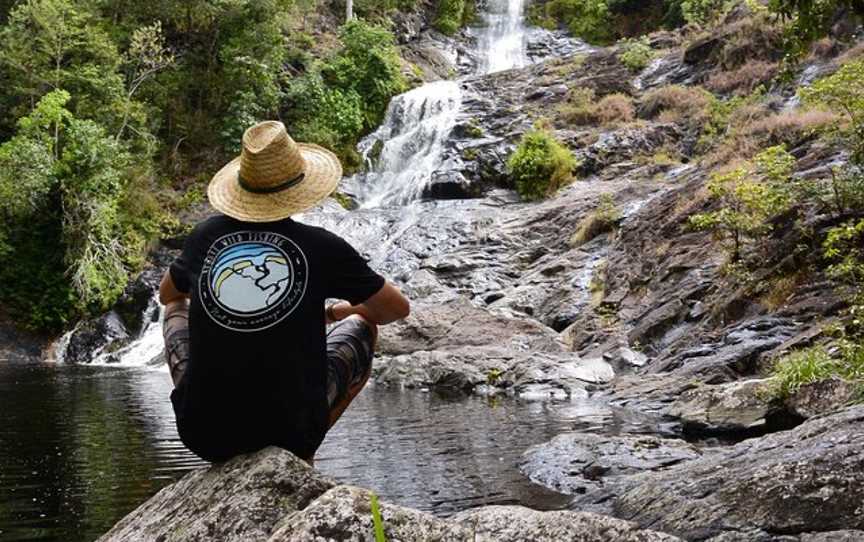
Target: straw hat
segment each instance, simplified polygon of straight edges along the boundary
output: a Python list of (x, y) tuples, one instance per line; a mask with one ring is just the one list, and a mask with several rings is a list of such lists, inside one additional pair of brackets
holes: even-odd
[(242, 154), (222, 168), (212, 179), (208, 188), (208, 199), (214, 208), (231, 217), (248, 222), (266, 222), (279, 220), (313, 207), (333, 192), (342, 176), (342, 170), (339, 160), (332, 152), (313, 144), (296, 143), (288, 134), (283, 123), (275, 121), (264, 121), (250, 128), (244, 132)]

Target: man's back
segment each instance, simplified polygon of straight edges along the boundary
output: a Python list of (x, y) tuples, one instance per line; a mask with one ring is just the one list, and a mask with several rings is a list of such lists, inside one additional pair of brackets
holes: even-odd
[(301, 455), (317, 448), (327, 429), (327, 374), (324, 301), (328, 298), (344, 299), (359, 305), (382, 288), (385, 282), (348, 243), (328, 231), (289, 220), (251, 224), (221, 215), (202, 222), (188, 238), (182, 255), (170, 267), (171, 278), (179, 291), (191, 295), (189, 318), (190, 353), (186, 374), (172, 396), (182, 437), (188, 446), (203, 456), (222, 458), (276, 443)]

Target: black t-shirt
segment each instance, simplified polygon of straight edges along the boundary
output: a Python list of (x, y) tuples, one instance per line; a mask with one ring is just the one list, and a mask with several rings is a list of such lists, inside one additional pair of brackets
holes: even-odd
[(305, 457), (311, 455), (320, 443), (327, 428), (325, 316), (324, 300), (337, 297), (359, 305), (378, 291), (385, 282), (347, 242), (331, 232), (287, 219), (268, 223), (247, 223), (220, 214), (199, 224), (187, 239), (182, 254), (170, 265), (171, 278), (179, 291), (190, 294), (190, 359), (183, 379), (172, 395), (180, 436), (190, 449), (206, 459), (218, 460), (271, 445), (281, 446)]

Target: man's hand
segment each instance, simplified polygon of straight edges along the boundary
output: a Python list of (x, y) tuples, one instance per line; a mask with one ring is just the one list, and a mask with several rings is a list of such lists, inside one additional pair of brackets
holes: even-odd
[(327, 324), (347, 318), (352, 315), (357, 314), (378, 325), (384, 325), (407, 317), (410, 311), (410, 303), (395, 286), (388, 282), (375, 294), (362, 304), (352, 306), (349, 302), (340, 302), (330, 306), (327, 312)]

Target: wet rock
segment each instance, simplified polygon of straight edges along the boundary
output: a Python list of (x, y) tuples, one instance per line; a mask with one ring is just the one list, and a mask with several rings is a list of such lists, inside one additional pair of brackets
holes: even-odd
[(713, 386), (703, 385), (685, 392), (670, 408), (669, 414), (682, 420), (686, 431), (701, 433), (744, 432), (765, 426), (771, 414), (777, 411), (777, 406), (771, 402), (766, 389), (769, 379), (751, 379)]
[(461, 173), (454, 171), (448, 171), (446, 172), (436, 172), (430, 181), (423, 190), (422, 198), (427, 199), (441, 200), (458, 199), (466, 199), (480, 196), (472, 185)]
[(244, 542), (250, 540), (266, 540), (283, 518), (304, 508), (335, 485), (334, 483), (288, 452), (274, 448), (268, 448), (257, 453), (238, 457), (223, 464), (196, 470), (164, 489), (124, 518), (98, 541), (103, 542), (114, 542), (150, 540), (194, 542), (214, 540)]
[[(217, 540), (225, 542), (255, 540), (274, 542), (313, 541), (344, 541), (371, 542), (375, 540), (370, 491), (358, 488), (336, 485), (290, 453), (276, 448), (268, 448), (257, 453), (238, 457), (226, 463), (196, 470), (161, 491), (117, 523), (99, 542), (115, 542), (148, 540), (191, 542)], [(609, 536), (623, 542), (664, 542), (678, 539), (655, 531), (640, 529), (636, 524), (595, 514), (575, 512), (539, 512), (520, 507), (483, 507), (446, 519), (382, 501), (379, 506), (385, 535), (388, 540), (410, 542), (459, 542), (532, 540), (538, 542), (578, 541), (587, 542), (607, 542)]]
[(811, 419), (793, 430), (748, 440), (660, 472), (620, 477), (601, 490), (579, 497), (576, 507), (611, 511), (617, 516), (692, 540), (703, 540), (721, 535), (755, 531), (793, 535), (808, 533), (864, 529), (864, 437), (860, 428), (864, 418), (864, 406), (854, 406), (831, 415)]
[(117, 312), (111, 311), (100, 317), (80, 322), (70, 333), (62, 357), (63, 361), (70, 363), (88, 363), (106, 350), (119, 348), (128, 341), (130, 335), (124, 324), (122, 319)]
[(524, 455), (520, 470), (534, 482), (566, 494), (582, 494), (601, 487), (610, 479), (642, 472), (662, 470), (678, 463), (698, 458), (703, 454), (692, 445), (682, 440), (657, 438), (652, 436), (610, 436), (587, 433), (568, 433), (556, 437), (549, 442), (530, 448)]
[(810, 418), (837, 410), (852, 402), (857, 396), (857, 391), (853, 385), (846, 381), (835, 377), (801, 386), (785, 403), (790, 412), (803, 418)]
[(532, 541), (541, 542), (563, 541), (580, 542), (605, 542), (613, 540), (617, 542), (673, 542), (680, 539), (655, 531), (642, 529), (633, 523), (589, 513), (564, 511), (548, 512), (540, 512), (517, 506), (489, 506), (456, 515), (453, 519), (469, 528), (473, 538), (468, 540), (479, 542)]
[(553, 331), (534, 321), (524, 318), (513, 318), (495, 314), (475, 306), (463, 298), (457, 298), (445, 304), (416, 304), (412, 309), (411, 315), (403, 321), (382, 328), (379, 343), (379, 352), (384, 355), (396, 355), (418, 352), (488, 345), (508, 347), (514, 350), (562, 351), (563, 347)]
[(572, 354), (516, 350), (492, 345), (484, 346), (468, 346), (446, 350), (420, 351), (393, 357), (384, 357), (376, 362), (373, 372), (376, 383), (392, 386), (411, 388), (431, 388), (466, 393), (475, 392), (485, 394), (504, 392), (528, 399), (561, 399), (585, 395), (585, 386), (600, 377), (610, 377), (606, 374), (598, 375), (598, 368), (589, 363), (582, 367), (583, 361)]
[(134, 336), (138, 335), (143, 328), (147, 317), (152, 316), (153, 309), (156, 309), (155, 305), (154, 296), (158, 289), (165, 268), (158, 266), (153, 266), (147, 268), (135, 279), (129, 283), (115, 305), (114, 310), (118, 313), (130, 334)]

